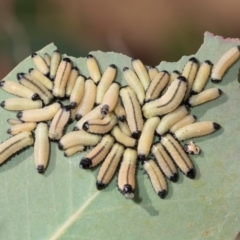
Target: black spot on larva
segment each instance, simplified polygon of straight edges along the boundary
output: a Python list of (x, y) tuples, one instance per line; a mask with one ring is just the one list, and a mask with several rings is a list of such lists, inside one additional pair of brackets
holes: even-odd
[(169, 180), (173, 182), (177, 182), (178, 180), (178, 175), (179, 174), (175, 173), (171, 176), (170, 176)]
[(194, 90), (191, 90), (190, 92), (190, 96), (198, 94), (199, 93)]
[(214, 83), (220, 83), (221, 81), (221, 79), (217, 79), (213, 78), (210, 80)]
[(12, 130), (11, 132), (11, 129), (8, 129), (7, 132), (9, 134), (11, 134)]
[(97, 181), (96, 184), (97, 189), (100, 190), (104, 189), (106, 186), (107, 185), (99, 181)]
[(220, 95), (223, 93), (221, 89), (218, 89), (219, 96)]
[(127, 71), (129, 68), (128, 67), (124, 67), (123, 70), (123, 71)]
[(17, 74), (17, 79), (20, 80), (23, 78), (24, 78), (25, 74), (26, 73), (21, 73), (23, 72)]
[(128, 184), (125, 184), (122, 191), (124, 194), (131, 193), (133, 193), (134, 192), (132, 186)]
[(64, 111), (69, 111), (73, 108), (72, 107), (69, 103), (69, 105), (66, 105), (62, 107)]
[(3, 87), (5, 83), (5, 81), (0, 81), (0, 87)]
[(74, 109), (77, 105), (77, 103), (76, 102), (72, 102), (68, 105), (72, 108), (70, 109)]
[(198, 60), (194, 57), (193, 57), (188, 60), (194, 63), (198, 63)]
[(118, 119), (120, 120), (118, 121), (125, 122), (126, 118), (126, 116), (125, 115), (121, 115), (121, 117), (120, 115)]
[(32, 99), (33, 101), (38, 100), (40, 100), (40, 98), (39, 94), (36, 93), (32, 95)]
[(60, 142), (59, 141), (58, 146), (59, 150), (63, 150), (64, 147), (62, 143)]
[(177, 79), (184, 82), (187, 82), (186, 78), (183, 76), (179, 76)]
[(2, 101), (0, 105), (2, 105), (0, 106), (4, 108), (5, 106), (5, 101)]
[(78, 67), (74, 66), (73, 68), (72, 66), (72, 70), (79, 71)]
[(103, 105), (103, 107), (101, 109), (101, 114), (103, 115), (107, 115), (109, 111), (109, 106), (107, 104)]
[(33, 68), (31, 68), (27, 71), (30, 73), (35, 69)]
[(63, 61), (71, 63), (71, 60), (68, 58), (63, 58)]
[[(139, 154), (138, 157), (140, 160), (144, 160), (146, 157), (146, 155), (144, 154)], [(143, 162), (143, 164), (144, 164), (144, 163)]]
[(20, 112), (18, 112), (16, 116), (18, 117), (16, 118), (21, 118), (23, 114), (21, 110)]
[(210, 60), (206, 60), (205, 63), (211, 66), (213, 66), (213, 64)]
[(83, 169), (87, 169), (90, 168), (91, 164), (92, 166), (92, 160), (88, 158), (84, 158), (80, 161), (79, 166), (79, 167)]
[(174, 70), (173, 73), (177, 74), (181, 74), (180, 73), (178, 70)]
[(75, 118), (78, 122), (82, 117), (82, 115), (80, 114), (76, 114)]
[(114, 69), (116, 69), (117, 68), (115, 64), (111, 64), (108, 66)]
[(44, 171), (44, 166), (42, 165), (38, 165), (37, 168), (38, 173), (42, 174)]
[(33, 58), (37, 56), (37, 53), (32, 53), (31, 57)]
[(93, 58), (93, 55), (92, 54), (88, 54), (87, 57), (88, 58)]
[(140, 139), (139, 138), (141, 134), (141, 131), (136, 130), (136, 131), (132, 133), (132, 137), (136, 139)]
[(163, 199), (164, 198), (166, 197), (167, 193), (167, 191), (165, 190), (160, 191), (158, 192), (158, 196)]
[(168, 74), (169, 76), (169, 72), (165, 70), (164, 70), (161, 72)]
[(219, 130), (221, 128), (220, 124), (213, 122), (213, 127), (215, 130)]
[(187, 177), (191, 179), (194, 179), (196, 175), (195, 170), (194, 169), (190, 169), (186, 174)]
[(73, 129), (73, 131), (79, 131), (79, 129), (76, 125)]
[(83, 127), (82, 125), (83, 130), (87, 131), (89, 128), (89, 124), (87, 120), (83, 125)]

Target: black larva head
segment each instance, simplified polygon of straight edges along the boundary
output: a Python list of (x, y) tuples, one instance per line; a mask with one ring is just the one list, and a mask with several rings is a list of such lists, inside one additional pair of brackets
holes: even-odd
[(170, 176), (169, 180), (173, 182), (177, 182), (178, 180), (178, 175), (179, 174), (175, 173), (171, 176)]
[(16, 116), (18, 117), (16, 118), (21, 118), (23, 114), (21, 110), (20, 112), (18, 112)]
[(126, 121), (126, 116), (124, 115), (122, 115), (118, 117), (119, 121), (124, 122)]
[(74, 109), (77, 105), (77, 103), (75, 102), (70, 102), (69, 107), (70, 105), (71, 109)]
[(42, 165), (38, 165), (37, 168), (38, 173), (42, 174), (44, 171), (44, 166)]
[(194, 179), (196, 175), (195, 170), (194, 169), (190, 169), (186, 174), (187, 177), (191, 179)]
[(154, 69), (156, 67), (154, 66), (149, 66), (149, 69)]
[(79, 167), (83, 169), (87, 169), (91, 167), (92, 163), (92, 160), (88, 158), (84, 158), (80, 161), (79, 166)]
[(169, 75), (169, 72), (165, 70), (162, 71), (162, 72)]
[(33, 58), (37, 56), (37, 53), (32, 53), (31, 57)]
[(141, 131), (136, 130), (136, 131), (132, 133), (132, 137), (136, 139), (139, 139), (141, 134)]
[(31, 68), (27, 71), (30, 73), (35, 69), (33, 68)]
[(92, 54), (88, 54), (87, 56), (88, 60), (90, 58), (94, 58)]
[(217, 123), (213, 122), (213, 128), (216, 130), (218, 130), (222, 127)]
[(0, 81), (0, 87), (3, 87), (5, 83), (5, 81)]
[(132, 61), (133, 62), (139, 60), (138, 58), (132, 58), (131, 62)]
[(100, 190), (104, 189), (106, 186), (107, 185), (99, 181), (97, 181), (96, 184), (97, 189)]
[(218, 88), (218, 92), (220, 96), (222, 93), (223, 93), (221, 89)]
[(146, 155), (144, 154), (139, 154), (138, 157), (141, 161), (142, 160), (142, 164), (146, 163), (144, 162), (146, 161), (143, 161), (146, 157)]
[(11, 129), (8, 129), (7, 132), (9, 134), (11, 134), (12, 130), (11, 132)]
[(205, 63), (211, 66), (213, 66), (213, 64), (210, 60), (206, 60)]
[(115, 64), (111, 64), (108, 66), (114, 69), (116, 69), (117, 68)]
[(5, 101), (2, 101), (0, 105), (2, 105), (0, 106), (4, 108), (5, 106)]
[(63, 144), (60, 142), (59, 141), (58, 146), (59, 150), (63, 150), (64, 148)]
[(237, 46), (237, 47), (240, 52), (240, 45)]
[(20, 80), (23, 78), (24, 78), (25, 74), (26, 73), (18, 73), (17, 75), (17, 79)]
[(210, 80), (214, 83), (220, 83), (221, 81), (221, 79), (217, 79), (213, 78)]
[(158, 196), (163, 199), (164, 198), (166, 197), (167, 193), (167, 191), (165, 190), (160, 191), (158, 192)]
[(79, 71), (78, 67), (74, 66), (73, 68), (72, 66), (72, 70), (79, 72), (77, 71)]
[(83, 130), (87, 131), (89, 128), (89, 124), (87, 120), (83, 125), (83, 127), (82, 125)]
[(177, 79), (184, 82), (187, 82), (186, 78), (183, 76), (179, 76)]
[(73, 131), (79, 131), (79, 129), (76, 125), (73, 129)]
[(180, 73), (178, 70), (174, 70), (173, 73), (177, 74), (181, 74)]
[(32, 95), (32, 99), (33, 101), (38, 100), (40, 100), (40, 98), (39, 94), (36, 93)]
[(188, 60), (194, 63), (198, 63), (198, 60), (194, 57), (193, 57)]
[(128, 67), (124, 67), (123, 70), (124, 71), (126, 71), (130, 69)]
[(67, 58), (64, 58), (61, 60), (69, 63), (71, 63), (71, 60), (70, 59), (66, 57)]
[(101, 114), (103, 115), (107, 115), (109, 111), (109, 106), (107, 104), (103, 105), (103, 107), (101, 109)]
[(76, 114), (75, 118), (77, 122), (78, 121), (82, 118), (82, 115), (80, 114)]
[(61, 108), (65, 111), (69, 111), (73, 108), (72, 107), (69, 103), (69, 105), (66, 105)]
[(57, 49), (53, 51), (56, 53), (60, 53), (58, 49)]
[(123, 188), (122, 193), (126, 194), (130, 193), (133, 193), (134, 191), (131, 185), (127, 184), (125, 184)]

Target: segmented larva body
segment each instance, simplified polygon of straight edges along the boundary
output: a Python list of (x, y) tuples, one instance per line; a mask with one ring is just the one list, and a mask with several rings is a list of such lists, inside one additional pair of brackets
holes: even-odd
[(136, 150), (128, 148), (124, 151), (123, 155), (123, 159), (121, 163), (119, 172), (118, 177), (118, 186), (119, 190), (127, 199), (131, 199), (134, 198), (135, 184), (135, 176), (137, 160), (137, 154)]
[(126, 118), (126, 114), (125, 110), (122, 105), (121, 102), (120, 98), (118, 98), (118, 101), (114, 109), (114, 112), (118, 118), (119, 121), (121, 122), (125, 122)]
[(49, 74), (49, 68), (44, 60), (39, 54), (35, 53), (34, 52), (31, 56), (34, 63), (37, 68), (42, 74), (47, 75)]
[(64, 135), (60, 140), (58, 145), (60, 150), (64, 150), (77, 145), (90, 146), (94, 146), (99, 143), (102, 138), (102, 136), (94, 134), (91, 134), (81, 130), (77, 131), (70, 132)]
[(72, 67), (69, 77), (69, 78), (67, 82), (65, 95), (67, 96), (65, 97), (69, 97), (71, 94), (74, 87), (79, 74), (79, 69), (76, 67)]
[(126, 135), (130, 137), (131, 137), (132, 134), (130, 129), (126, 121), (119, 121), (118, 124), (119, 127), (122, 132)]
[(68, 58), (63, 58), (60, 63), (56, 73), (56, 75), (54, 79), (53, 94), (56, 97), (62, 98), (65, 97), (66, 86), (71, 72), (72, 64), (70, 59)]
[(125, 87), (120, 90), (120, 96), (122, 100), (122, 102), (126, 112), (126, 117), (128, 125), (132, 133), (132, 136), (135, 138), (139, 138), (141, 134), (141, 132), (143, 128), (143, 121), (141, 108), (136, 95), (133, 90), (129, 87)]
[(192, 90), (191, 90), (193, 94), (195, 94), (199, 93), (203, 90), (210, 75), (213, 64), (208, 60), (205, 60), (201, 65), (198, 71), (195, 79), (192, 86)]
[(56, 102), (52, 104), (43, 108), (38, 109), (24, 110), (17, 113), (17, 118), (18, 118), (23, 121), (28, 122), (41, 122), (45, 121), (52, 120), (55, 115), (60, 108), (61, 106), (60, 102)]
[(221, 81), (223, 76), (228, 68), (236, 61), (239, 59), (240, 55), (240, 46), (235, 46), (230, 49), (223, 55), (222, 55), (218, 61), (214, 66), (211, 75), (211, 81), (215, 83), (217, 83)]
[(181, 146), (169, 133), (161, 138), (161, 143), (165, 148), (171, 157), (182, 172), (188, 177), (192, 179), (196, 178), (195, 177), (195, 171), (192, 163), (190, 159)]
[(94, 82), (94, 83), (98, 84), (101, 79), (101, 73), (97, 62), (94, 56), (90, 54), (89, 55), (88, 53), (86, 62), (88, 71), (91, 78)]
[(65, 106), (61, 108), (60, 108), (52, 120), (49, 129), (49, 133), (48, 135), (50, 139), (54, 140), (58, 140), (62, 137), (63, 133), (63, 132), (65, 128), (68, 123), (70, 116), (70, 108), (69, 106)]
[(52, 54), (51, 58), (50, 69), (50, 79), (53, 80), (54, 80), (57, 72), (57, 70), (61, 61), (61, 55), (59, 51), (57, 50), (55, 50)]
[(160, 118), (158, 117), (152, 117), (154, 118), (147, 119), (147, 120), (144, 125), (142, 133), (139, 140), (137, 150), (139, 159), (145, 159), (148, 155), (150, 151), (154, 138), (154, 134), (157, 127), (160, 122)]
[(141, 106), (144, 102), (145, 96), (145, 91), (140, 81), (137, 76), (133, 70), (128, 68), (129, 67), (125, 67), (124, 69), (123, 67), (123, 73), (124, 79), (125, 79), (127, 83), (135, 93), (137, 97), (140, 104)]
[(1, 81), (0, 83), (0, 87), (5, 91), (11, 94), (24, 98), (32, 99), (33, 101), (41, 99), (37, 93), (30, 89), (24, 86), (19, 83), (11, 81)]
[(97, 176), (96, 186), (98, 190), (100, 190), (106, 187), (113, 177), (116, 171), (122, 157), (124, 151), (124, 147), (121, 144), (115, 143), (106, 157), (102, 165), (101, 166)]
[(159, 124), (156, 129), (156, 131), (159, 135), (163, 135), (164, 134), (170, 129), (172, 125), (181, 119), (188, 114), (188, 110), (185, 105), (181, 105), (183, 106), (179, 106), (178, 108), (171, 112), (165, 115), (161, 120)]
[(170, 132), (174, 133), (180, 128), (193, 123), (196, 121), (196, 116), (192, 115), (187, 115), (181, 119), (174, 124), (170, 129)]
[(26, 132), (22, 132), (18, 134), (11, 137), (0, 144), (0, 165), (10, 157), (19, 151), (28, 146), (34, 145), (33, 144), (34, 140), (31, 132), (27, 131)]
[(107, 133), (112, 130), (113, 127), (117, 124), (118, 120), (115, 114), (111, 113), (110, 113), (107, 115), (102, 119), (95, 119), (89, 120), (84, 123), (82, 128), (87, 132), (95, 134), (103, 134)]
[(153, 145), (151, 149), (151, 153), (153, 154), (159, 166), (162, 171), (170, 181), (175, 182), (177, 182), (178, 178), (178, 173), (175, 165), (171, 158), (166, 151), (161, 143), (157, 143)]
[(144, 89), (146, 91), (150, 83), (150, 79), (146, 68), (140, 59), (134, 59), (133, 57), (132, 62), (133, 69), (135, 70), (135, 71), (140, 81), (141, 82)]
[(103, 116), (104, 116), (109, 113), (113, 111), (114, 110), (119, 98), (119, 93), (120, 85), (117, 83), (112, 83), (106, 93), (101, 103), (101, 112)]
[(44, 53), (44, 60), (46, 64), (48, 67), (49, 69), (50, 67), (51, 57), (48, 53)]
[(40, 82), (42, 84), (49, 90), (52, 90), (53, 87), (53, 83), (49, 78), (42, 74), (39, 70), (35, 69), (29, 69), (29, 74), (34, 78)]
[(192, 107), (197, 106), (204, 103), (208, 102), (215, 99), (219, 97), (222, 93), (221, 89), (217, 88), (212, 88), (205, 90), (201, 92), (198, 94), (191, 96), (188, 101), (187, 104)]
[(162, 90), (167, 86), (169, 79), (169, 73), (167, 71), (163, 71), (159, 73), (152, 79), (152, 80), (149, 86), (146, 91), (145, 100), (145, 102), (148, 102), (154, 100), (158, 98)]
[(44, 173), (49, 161), (50, 149), (50, 145), (48, 135), (48, 127), (47, 123), (42, 122), (37, 124), (37, 127), (35, 131), (35, 135), (34, 152), (34, 160), (36, 168), (39, 174), (40, 173)]
[(18, 119), (10, 118), (6, 120), (8, 121), (7, 122), (11, 125), (15, 125), (23, 123), (24, 122)]
[(180, 141), (202, 136), (207, 135), (216, 131), (220, 129), (220, 125), (217, 123), (209, 121), (204, 121), (202, 122), (196, 122), (189, 125), (187, 125), (181, 128), (174, 132), (174, 136)]
[(96, 95), (96, 99), (95, 101), (96, 105), (102, 104), (101, 103), (103, 99), (105, 94), (112, 83), (115, 79), (117, 71), (117, 67), (113, 64), (111, 64), (105, 71), (102, 76), (101, 80), (98, 85), (97, 88)]
[(65, 157), (69, 157), (77, 153), (84, 151), (86, 147), (82, 145), (77, 145), (72, 147), (71, 147), (67, 149), (64, 151), (64, 155)]
[(149, 66), (148, 69), (148, 74), (151, 82), (153, 80), (156, 75), (157, 75), (159, 71), (158, 70), (155, 66)]
[(179, 106), (183, 99), (185, 94), (187, 85), (185, 77), (180, 76), (171, 83), (164, 95), (158, 99), (149, 102), (144, 105), (142, 109), (145, 117), (148, 118), (158, 115), (163, 115), (168, 113), (174, 110)]
[(14, 125), (12, 125), (9, 129), (8, 127), (7, 133), (13, 135), (15, 135), (21, 132), (26, 131), (33, 131), (36, 127), (37, 124), (34, 122), (29, 122), (27, 123), (22, 123)]
[(113, 137), (109, 135), (105, 135), (96, 147), (95, 147), (83, 158), (81, 160), (79, 164), (80, 168), (86, 169), (94, 167), (104, 160), (104, 158), (105, 158), (112, 147), (114, 143), (114, 139)]
[(20, 111), (24, 110), (33, 109), (41, 108), (42, 106), (43, 105), (41, 100), (38, 100), (34, 101), (30, 99), (24, 98), (10, 98), (1, 102), (0, 106), (7, 110), (16, 111)]
[(153, 187), (155, 191), (160, 198), (165, 198), (167, 194), (167, 183), (164, 176), (157, 165), (152, 159), (148, 159), (143, 161), (143, 167), (144, 169), (147, 173), (149, 177)]

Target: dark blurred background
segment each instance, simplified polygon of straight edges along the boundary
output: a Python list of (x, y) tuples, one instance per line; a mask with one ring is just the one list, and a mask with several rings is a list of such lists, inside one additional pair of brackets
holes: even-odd
[(161, 60), (176, 61), (183, 55), (194, 54), (202, 43), (204, 31), (209, 31), (217, 35), (236, 38), (240, 37), (240, 0), (209, 0), (193, 1), (173, 0), (169, 1), (157, 0), (124, 0), (120, 1), (100, 0), (74, 0), (0, 0), (0, 78), (2, 78), (18, 63), (33, 52), (52, 42), (56, 44), (62, 53), (66, 53), (77, 57), (86, 55), (89, 51), (96, 50), (121, 52), (130, 56), (140, 58), (146, 65), (157, 65)]

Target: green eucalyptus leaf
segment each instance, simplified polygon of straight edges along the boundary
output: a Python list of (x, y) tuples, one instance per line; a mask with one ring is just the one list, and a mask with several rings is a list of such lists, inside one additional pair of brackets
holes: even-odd
[[(115, 177), (108, 187), (100, 192), (96, 190), (95, 184), (98, 168), (91, 171), (81, 170), (78, 166), (80, 159), (85, 153), (68, 158), (63, 156), (63, 152), (59, 150), (56, 143), (51, 143), (51, 154), (49, 166), (43, 175), (38, 174), (34, 165), (33, 148), (28, 149), (13, 157), (0, 167), (0, 225), (0, 239), (14, 240), (19, 239), (84, 239), (129, 239), (133, 240), (146, 239), (232, 239), (240, 227), (239, 211), (240, 207), (240, 193), (239, 189), (240, 179), (240, 155), (239, 138), (240, 126), (238, 117), (240, 116), (240, 93), (239, 84), (237, 80), (240, 61), (237, 61), (225, 75), (222, 82), (217, 85), (223, 90), (223, 95), (218, 99), (195, 108), (191, 111), (202, 121), (207, 120), (215, 121), (222, 126), (221, 130), (209, 136), (198, 138), (194, 141), (202, 150), (201, 155), (192, 157), (198, 175), (195, 180), (188, 179), (181, 173), (178, 183), (168, 182), (169, 192), (166, 199), (162, 200), (155, 193), (148, 178), (139, 167), (137, 173), (137, 186), (135, 200), (126, 200), (117, 190)], [(238, 39), (224, 39), (220, 37), (215, 37), (209, 33), (205, 33), (204, 43), (194, 56), (201, 62), (208, 59), (215, 63), (229, 48), (240, 44)], [(122, 74), (123, 67), (131, 67), (131, 59), (121, 54), (111, 52), (105, 53), (98, 51), (92, 53), (98, 61), (102, 72), (110, 64), (114, 63), (118, 68), (117, 81), (125, 85)], [(17, 81), (16, 76), (17, 72), (27, 72), (29, 68), (35, 67), (30, 56), (22, 62), (3, 79)], [(176, 70), (181, 71), (189, 56), (184, 56), (177, 62), (172, 63), (164, 62), (159, 64), (158, 69), (171, 71)], [(15, 117), (16, 113), (0, 109), (1, 119), (1, 140), (4, 141), (8, 136), (6, 132), (7, 126), (6, 119)], [(86, 68), (85, 58), (78, 58), (70, 57), (79, 68), (81, 73), (88, 76), (88, 72)], [(39, 54), (47, 53), (51, 54), (56, 48), (52, 43), (41, 50)], [(10, 94), (1, 91), (1, 101), (10, 97)], [(72, 130), (74, 123), (68, 127), (68, 131)], [(216, 86), (210, 82), (209, 82), (208, 87)]]

